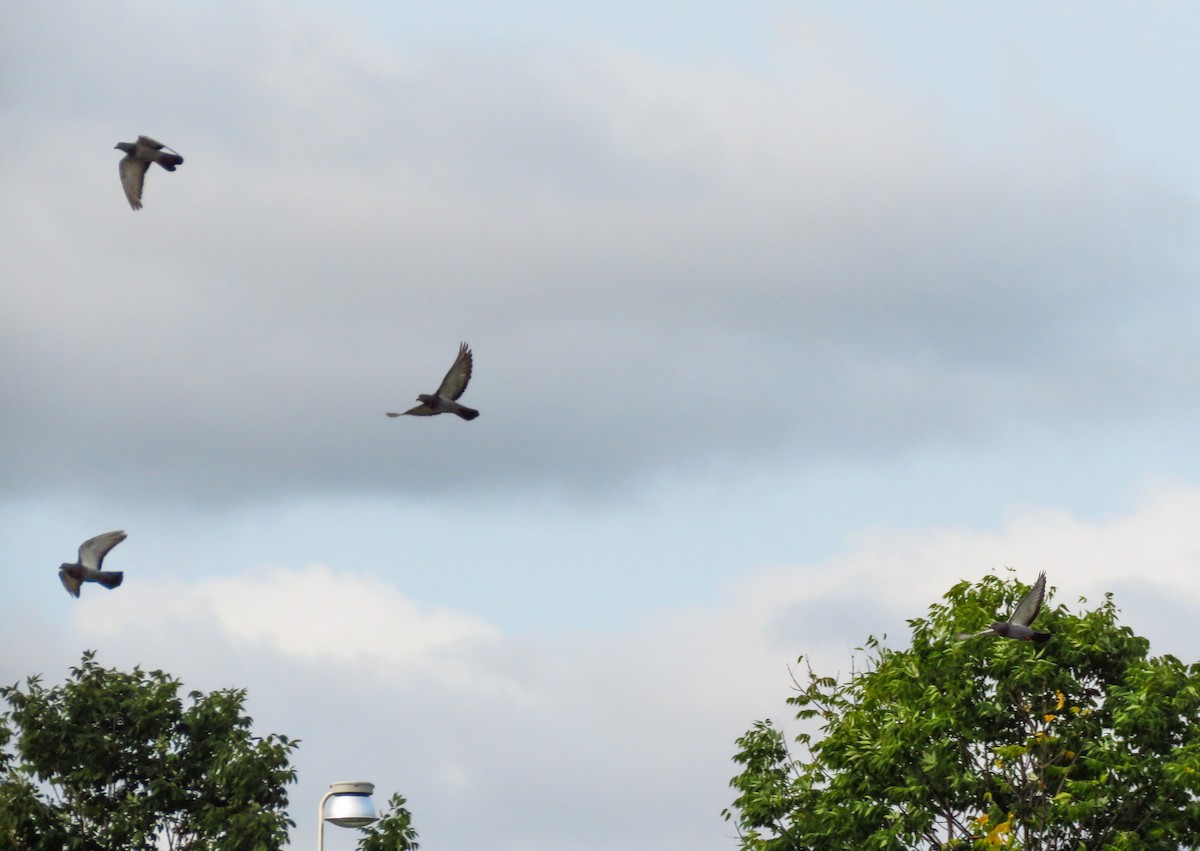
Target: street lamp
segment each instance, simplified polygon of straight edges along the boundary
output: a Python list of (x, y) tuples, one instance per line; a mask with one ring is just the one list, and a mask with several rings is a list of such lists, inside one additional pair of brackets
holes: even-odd
[[(368, 782), (339, 782), (331, 784), (329, 791), (322, 797), (318, 809), (318, 851), (324, 851), (324, 824), (326, 820), (343, 827), (362, 828), (378, 819), (371, 796), (375, 785)], [(333, 797), (327, 813), (325, 804)]]

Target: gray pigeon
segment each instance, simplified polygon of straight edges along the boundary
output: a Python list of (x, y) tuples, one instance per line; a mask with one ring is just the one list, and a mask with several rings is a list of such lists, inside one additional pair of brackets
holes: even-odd
[(403, 415), (430, 416), (445, 413), (453, 413), (465, 420), (472, 420), (480, 415), (478, 411), (460, 404), (456, 400), (460, 398), (467, 386), (472, 375), (473, 357), (465, 341), (460, 346), (457, 358), (434, 394), (419, 394), (416, 399), (422, 403), (404, 412), (387, 412), (387, 417), (397, 417)]
[(1043, 571), (1027, 594), (1021, 599), (1009, 619), (1004, 622), (993, 622), (989, 628), (976, 633), (956, 633), (956, 638), (965, 639), (982, 636), (997, 636), (1044, 643), (1051, 638), (1051, 634), (1034, 630), (1029, 627), (1040, 611), (1044, 597), (1046, 577)]
[(72, 564), (64, 563), (60, 566), (59, 577), (67, 591), (77, 599), (80, 595), (80, 590), (82, 582), (97, 582), (109, 589), (118, 587), (123, 582), (123, 572), (104, 571), (100, 569), (106, 554), (127, 537), (124, 531), (112, 531), (92, 538), (86, 541), (79, 547), (78, 562)]
[[(119, 172), (124, 190), (132, 209), (137, 210), (142, 208), (141, 199), (145, 175), (151, 163), (157, 163), (168, 171), (174, 171), (177, 166), (183, 163), (183, 158), (171, 149), (148, 137), (139, 136), (134, 143), (123, 142), (116, 145), (115, 149), (124, 151), (126, 155), (119, 163)], [(164, 148), (170, 153), (163, 153)]]

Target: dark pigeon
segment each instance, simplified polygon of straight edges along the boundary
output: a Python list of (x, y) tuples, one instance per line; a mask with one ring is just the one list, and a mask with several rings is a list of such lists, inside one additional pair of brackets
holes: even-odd
[(989, 628), (976, 633), (956, 633), (956, 638), (963, 639), (984, 636), (997, 636), (1042, 643), (1051, 639), (1051, 634), (1034, 630), (1030, 626), (1040, 611), (1044, 597), (1046, 577), (1043, 571), (1027, 594), (1021, 600), (1007, 621), (992, 623)]
[(453, 413), (465, 420), (472, 420), (479, 416), (479, 411), (462, 405), (457, 402), (465, 390), (472, 375), (473, 357), (468, 345), (464, 342), (460, 346), (457, 357), (435, 394), (419, 394), (416, 399), (422, 403), (404, 412), (387, 412), (387, 417), (396, 417), (404, 415), (429, 416), (446, 413)]
[(59, 577), (67, 591), (77, 599), (80, 595), (80, 590), (82, 582), (97, 582), (109, 589), (117, 588), (123, 581), (123, 572), (115, 571), (102, 571), (101, 566), (107, 553), (127, 537), (124, 531), (112, 531), (92, 538), (84, 542), (79, 548), (77, 562), (72, 564), (64, 563), (60, 566)]
[(124, 190), (132, 209), (139, 210), (142, 206), (141, 200), (145, 175), (151, 163), (157, 163), (167, 171), (174, 171), (177, 166), (183, 163), (183, 158), (171, 149), (148, 137), (139, 136), (134, 143), (121, 142), (114, 147), (126, 154), (119, 163), (119, 172)]

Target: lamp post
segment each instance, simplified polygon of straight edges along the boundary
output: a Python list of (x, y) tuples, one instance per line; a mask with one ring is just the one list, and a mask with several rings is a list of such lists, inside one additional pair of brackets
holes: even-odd
[[(326, 820), (342, 827), (362, 828), (378, 819), (371, 796), (375, 785), (370, 782), (358, 782), (339, 782), (331, 784), (329, 791), (322, 798), (318, 807), (318, 851), (324, 851), (324, 824)], [(334, 799), (329, 806), (327, 815), (326, 805), (330, 798)]]

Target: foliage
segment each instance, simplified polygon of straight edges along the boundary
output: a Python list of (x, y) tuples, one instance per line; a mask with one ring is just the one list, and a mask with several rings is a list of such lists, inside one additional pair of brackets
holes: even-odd
[(364, 837), (360, 839), (358, 846), (359, 851), (416, 851), (419, 847), (417, 831), (412, 827), (412, 817), (406, 806), (406, 800), (401, 794), (395, 794), (389, 799), (388, 806), (389, 810), (380, 820), (363, 829)]
[(271, 851), (287, 844), (286, 786), (296, 779), (288, 759), (298, 743), (283, 736), (256, 737), (250, 734), (251, 719), (242, 713), (245, 691), (190, 692), (187, 707), (178, 695), (181, 683), (160, 671), (125, 673), (100, 666), (89, 651), (64, 684), (47, 689), (36, 676), (27, 679), (25, 690), (16, 685), (0, 689), (8, 710), (0, 716), (0, 849), (108, 851), (139, 851), (164, 848), (182, 851)]
[(898, 849), (1176, 849), (1200, 844), (1200, 664), (1185, 665), (1172, 656), (1149, 657), (1149, 642), (1119, 624), (1111, 593), (1097, 609), (1074, 615), (1064, 607), (1044, 608), (1037, 623), (1054, 635), (1045, 645), (995, 638), (953, 639), (955, 630), (977, 630), (1014, 607), (1025, 589), (991, 575), (978, 586), (960, 582), (923, 618), (911, 620), (912, 647), (905, 651), (888, 650), (872, 637), (862, 649), (866, 660), (843, 681), (815, 674), (810, 667), (789, 701), (806, 731), (795, 736), (800, 755), (790, 753), (787, 737), (771, 722), (760, 722), (737, 741), (741, 773), (730, 782), (739, 795), (724, 816), (738, 825), (741, 848), (751, 851)]

